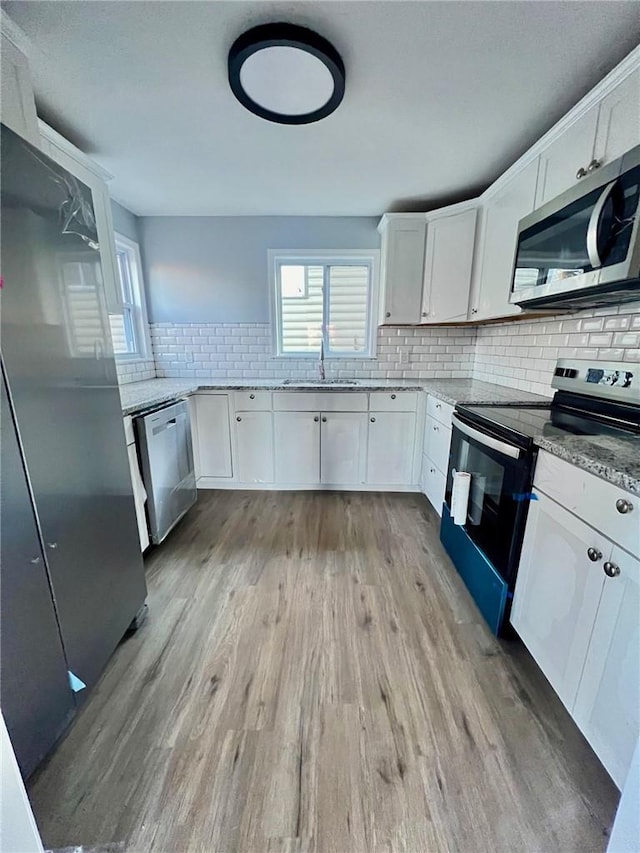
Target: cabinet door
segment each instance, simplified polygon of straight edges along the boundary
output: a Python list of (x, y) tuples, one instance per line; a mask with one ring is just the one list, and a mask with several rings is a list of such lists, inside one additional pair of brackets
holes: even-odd
[(621, 156), (632, 148), (640, 144), (640, 68), (624, 80), (608, 95), (600, 103), (594, 155), (603, 165)]
[(273, 421), (271, 412), (259, 411), (242, 411), (235, 414), (235, 440), (236, 462), (235, 468), (236, 478), (242, 483), (272, 483), (274, 478), (273, 433)]
[[(535, 491), (536, 499), (530, 505), (518, 575), (514, 595), (511, 621), (523, 641), (568, 710), (572, 711), (605, 578), (602, 563), (610, 557), (611, 546), (607, 539), (541, 493)], [(588, 549), (594, 549), (591, 553), (596, 559), (591, 561)]]
[(303, 485), (319, 484), (320, 480), (320, 415), (316, 412), (291, 412), (274, 412), (275, 478), (277, 484)]
[(415, 413), (405, 412), (371, 412), (369, 420), (367, 466), (367, 483), (373, 485), (411, 485), (413, 461), (416, 417)]
[(620, 789), (623, 786), (640, 730), (640, 561), (615, 546), (609, 563), (620, 570), (616, 577), (604, 576), (604, 587), (574, 708), (574, 718), (592, 747)]
[(439, 516), (442, 516), (442, 507), (445, 499), (446, 481), (446, 475), (438, 469), (432, 461), (427, 456), (423, 456), (423, 462), (421, 487), (423, 493), (427, 498)]
[(0, 56), (1, 65), (0, 80), (1, 86), (2, 122), (13, 131), (34, 145), (39, 146), (39, 132), (34, 98), (27, 59), (21, 52), (6, 36), (2, 33)]
[(445, 472), (448, 470), (448, 464), (451, 439), (451, 428), (448, 428), (428, 415), (426, 419), (425, 428), (424, 450), (427, 455), (440, 471)]
[(580, 168), (586, 170), (593, 157), (599, 106), (597, 103), (560, 134), (540, 155), (539, 175), (535, 206), (540, 207), (574, 185), (579, 179), (576, 174)]
[(364, 483), (366, 462), (367, 413), (323, 413), (321, 417), (321, 482), (326, 484), (341, 485), (359, 484)]
[(425, 262), (425, 271), (421, 317), (421, 323), (439, 323), (466, 319), (468, 308), (475, 240), (476, 218), (476, 210), (472, 209), (461, 213), (428, 221)]
[(205, 477), (232, 477), (232, 466), (229, 415), (229, 396), (225, 394), (197, 394), (196, 399), (197, 433), (200, 476)]
[(383, 295), (381, 324), (416, 324), (420, 321), (424, 267), (426, 222), (424, 215), (413, 217), (388, 218), (382, 233), (382, 289)]
[(482, 213), (482, 252), (471, 302), (470, 319), (488, 319), (520, 313), (520, 307), (509, 303), (509, 298), (516, 246), (519, 221), (533, 210), (537, 178), (537, 161), (533, 161), (516, 175), (492, 197), (487, 202)]

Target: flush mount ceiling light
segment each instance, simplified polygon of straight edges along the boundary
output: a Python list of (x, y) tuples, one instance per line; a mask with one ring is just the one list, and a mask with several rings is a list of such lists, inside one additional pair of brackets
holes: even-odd
[(344, 65), (339, 54), (328, 41), (309, 29), (285, 23), (274, 23), (253, 28), (239, 37), (230, 49), (228, 60), (229, 83), (237, 99), (251, 112), (272, 122), (295, 125), (315, 122), (331, 114), (339, 105), (344, 95), (345, 81)]

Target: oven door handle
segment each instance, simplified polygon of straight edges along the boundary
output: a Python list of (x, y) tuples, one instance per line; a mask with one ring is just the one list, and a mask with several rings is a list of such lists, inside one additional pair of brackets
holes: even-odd
[(467, 425), (458, 419), (455, 414), (452, 417), (452, 425), (461, 432), (484, 446), (488, 447), (514, 459), (519, 459), (521, 455), (521, 449), (514, 446), (506, 442), (501, 441)]

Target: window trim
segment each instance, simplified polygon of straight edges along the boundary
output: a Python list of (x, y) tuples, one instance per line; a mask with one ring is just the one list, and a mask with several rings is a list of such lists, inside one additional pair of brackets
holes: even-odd
[[(289, 352), (285, 353), (281, 351), (282, 328), (281, 306), (277, 270), (279, 265), (288, 263), (308, 266), (315, 264), (319, 266), (333, 265), (337, 266), (361, 263), (370, 267), (371, 275), (368, 303), (368, 321), (367, 332), (369, 347), (365, 353), (338, 352), (333, 354), (325, 348), (324, 360), (372, 360), (376, 359), (380, 251), (376, 249), (337, 249), (333, 250), (301, 249), (268, 249), (270, 322), (272, 342), (272, 356), (286, 360), (310, 360), (317, 361), (319, 357), (317, 353)], [(326, 318), (328, 295), (326, 289), (323, 294), (323, 316)], [(326, 330), (324, 336), (326, 340)]]
[[(119, 299), (122, 306), (132, 306), (133, 312), (138, 350), (133, 353), (121, 353), (115, 354), (115, 360), (130, 363), (150, 360), (151, 356), (151, 344), (140, 250), (139, 243), (119, 232), (114, 231), (114, 255), (115, 271), (118, 278), (117, 284)], [(119, 266), (117, 254), (120, 245), (134, 260), (130, 264), (131, 278), (131, 286), (134, 292), (134, 303), (124, 303), (122, 285), (119, 279)]]

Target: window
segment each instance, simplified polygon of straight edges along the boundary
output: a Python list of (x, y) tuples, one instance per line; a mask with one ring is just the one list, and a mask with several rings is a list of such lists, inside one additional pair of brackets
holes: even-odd
[(148, 351), (148, 338), (146, 312), (141, 264), (138, 244), (123, 236), (115, 233), (115, 243), (117, 270), (119, 279), (122, 313), (110, 314), (110, 319), (114, 353), (121, 358), (144, 358)]
[(375, 355), (374, 301), (377, 279), (378, 252), (295, 252), (271, 251), (269, 255), (272, 284), (275, 349), (279, 356), (292, 357), (318, 357), (323, 346), (325, 358), (369, 358)]

